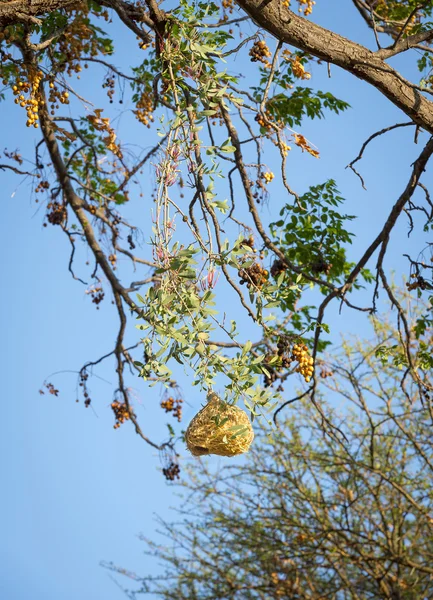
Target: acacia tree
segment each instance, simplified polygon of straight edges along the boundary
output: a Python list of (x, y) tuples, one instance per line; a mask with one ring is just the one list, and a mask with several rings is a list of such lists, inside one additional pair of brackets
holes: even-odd
[[(401, 335), (397, 344), (381, 348), (382, 356), (391, 355), (417, 383), (420, 395), (430, 388), (423, 371), (433, 363), (429, 351), (420, 337), (432, 324), (430, 305), (411, 329), (406, 312), (392, 291), (384, 261), (391, 233), (404, 212), (415, 231), (431, 231), (433, 207), (429, 191), (421, 179), (433, 151), (432, 52), (431, 2), (386, 0), (351, 0), (371, 32), (372, 49), (362, 46), (312, 22), (312, 0), (224, 0), (220, 3), (183, 0), (179, 3), (148, 1), (14, 0), (0, 3), (0, 63), (3, 101), (14, 99), (35, 139), (35, 155), (26, 171), (20, 152), (6, 148), (0, 168), (34, 180), (35, 202), (45, 203), (47, 223), (60, 227), (71, 247), (69, 271), (86, 289), (97, 306), (109, 291), (121, 320), (112, 352), (83, 366), (78, 376), (86, 405), (91, 402), (87, 379), (95, 364), (114, 355), (118, 384), (112, 406), (117, 426), (130, 419), (139, 435), (154, 448), (172, 448), (172, 441), (160, 445), (142, 430), (132, 407), (127, 378), (135, 372), (152, 384), (162, 382), (169, 390), (161, 406), (180, 420), (182, 398), (177, 394), (173, 360), (192, 368), (195, 383), (208, 390), (223, 381), (227, 399), (235, 403), (241, 396), (252, 417), (280, 402), (283, 381), (297, 371), (310, 386), (307, 393), (327, 425), (315, 396), (314, 361), (325, 346), (326, 310), (334, 300), (358, 312), (375, 313), (378, 290), (383, 290), (396, 308)], [(414, 127), (415, 141), (423, 141), (418, 157), (408, 168), (408, 181), (400, 196), (390, 201), (388, 215), (355, 262), (347, 261), (346, 250), (351, 240), (350, 223), (334, 180), (318, 183), (302, 194), (294, 189), (288, 167), (292, 151), (303, 150), (306, 161), (318, 158), (320, 152), (302, 133), (303, 120), (345, 110), (348, 105), (331, 91), (312, 88), (309, 65), (335, 65), (374, 87), (405, 114), (406, 120), (371, 135), (350, 167), (354, 169), (369, 142), (395, 128)], [(108, 108), (98, 107), (97, 86), (81, 85), (100, 78), (110, 103), (133, 103), (128, 113), (155, 137), (152, 149), (136, 154), (116, 132)], [(263, 222), (260, 205), (267, 197), (267, 186), (277, 175), (266, 167), (265, 152), (279, 159), (278, 175), (287, 196), (273, 223)], [(409, 288), (420, 294), (431, 289), (431, 244), (408, 258)], [(116, 63), (116, 36), (103, 31), (112, 24), (126, 33), (120, 43), (133, 44), (133, 34), (144, 54), (134, 67), (120, 69)], [(218, 289), (237, 303), (254, 324), (254, 333), (239, 335), (235, 321), (225, 316), (214, 286), (219, 277)], [(140, 202), (152, 218), (152, 232), (144, 244), (137, 225), (126, 220), (124, 210), (129, 202)], [(414, 51), (423, 79), (410, 82), (388, 64), (389, 58)], [(145, 338), (128, 348), (125, 336), (129, 316), (137, 320)], [(145, 198), (136, 191), (146, 177), (142, 171), (150, 162), (154, 167), (154, 191)], [(248, 86), (237, 74), (234, 59), (244, 56), (252, 62)], [(76, 260), (80, 244), (89, 250), (95, 261), (87, 275)], [(363, 284), (371, 289), (369, 304), (361, 306), (353, 294)], [(313, 287), (317, 292), (317, 306), (309, 306), (303, 293)], [(123, 255), (138, 272), (131, 283), (130, 270), (118, 261)], [(424, 223), (412, 218), (421, 213)]]
[(430, 403), (414, 403), (412, 394), (419, 385), (410, 374), (401, 387), (398, 366), (389, 362), (379, 365), (376, 359), (377, 349), (392, 341), (398, 343), (399, 335), (387, 321), (380, 325), (372, 342), (348, 339), (321, 364), (320, 402), (328, 417), (344, 432), (346, 442), (324, 435), (320, 418), (308, 399), (300, 400), (289, 418), (280, 421), (277, 431), (263, 430), (243, 464), (211, 466), (208, 459), (195, 459), (188, 476), (180, 485), (182, 497), (175, 522), (159, 522), (163, 543), (147, 542), (147, 554), (161, 564), (161, 575), (143, 577), (106, 563), (107, 568), (136, 580), (129, 597), (138, 598), (148, 594), (165, 599), (224, 600), (232, 599), (349, 600), (413, 600), (433, 598), (433, 448), (431, 436), (432, 414)]

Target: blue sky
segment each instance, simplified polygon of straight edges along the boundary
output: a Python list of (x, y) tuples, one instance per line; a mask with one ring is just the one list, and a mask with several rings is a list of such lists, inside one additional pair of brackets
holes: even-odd
[[(31, 199), (28, 181), (22, 184), (8, 172), (2, 172), (2, 216), (0, 227), (2, 293), (0, 298), (3, 339), (3, 421), (0, 439), (2, 490), (0, 500), (3, 528), (0, 544), (0, 597), (5, 600), (88, 600), (96, 598), (115, 600), (124, 596), (98, 562), (108, 560), (143, 574), (158, 567), (143, 556), (138, 534), (155, 537), (155, 513), (167, 518), (176, 502), (175, 489), (163, 479), (157, 454), (137, 437), (129, 424), (114, 432), (110, 405), (115, 384), (114, 362), (110, 359), (95, 372), (100, 378), (91, 379), (93, 408), (85, 409), (82, 403), (76, 403), (76, 375), (71, 373), (112, 348), (118, 320), (110, 303), (105, 301), (97, 312), (79, 283), (73, 281), (66, 269), (70, 251), (65, 238), (56, 227), (42, 228), (42, 213)], [(408, 120), (373, 89), (333, 67), (330, 83), (325, 68), (314, 66), (312, 84), (331, 91), (353, 105), (343, 116), (305, 123), (301, 132), (321, 149), (320, 161), (295, 151), (288, 166), (291, 184), (300, 192), (333, 176), (347, 200), (347, 213), (360, 215), (353, 228), (357, 235), (351, 251), (354, 259), (379, 230), (381, 222), (408, 181), (410, 164), (421, 150), (421, 144), (413, 146), (413, 128), (402, 129), (372, 144), (359, 167), (365, 175), (368, 191), (363, 191), (355, 175), (343, 167), (356, 155), (364, 139), (381, 127)], [(318, 0), (313, 20), (361, 43), (373, 45), (373, 37), (361, 21), (350, 3)], [(159, 391), (136, 380), (136, 410), (144, 430), (156, 440), (164, 439), (166, 430), (159, 406)], [(9, 101), (1, 106), (2, 146), (30, 154), (34, 145), (33, 133), (26, 129), (21, 111)], [(329, 314), (335, 336), (340, 332), (366, 331), (357, 314), (346, 310), (338, 317), (337, 304)], [(405, 220), (393, 234), (387, 261), (388, 268), (402, 269), (405, 264), (398, 252), (407, 241)], [(185, 425), (204, 401), (196, 388), (190, 388), (190, 380), (183, 378), (181, 384), (188, 403), (183, 414)], [(136, 223), (145, 230), (149, 221), (148, 205), (138, 199), (127, 208)], [(277, 182), (270, 184), (270, 203), (262, 209), (263, 221), (272, 221), (281, 191)], [(121, 50), (113, 61), (120, 66), (129, 64), (128, 39), (119, 36)], [(404, 74), (416, 78), (413, 61), (403, 56), (393, 62)], [(37, 393), (46, 377), (61, 390), (58, 397)], [(123, 138), (138, 139), (148, 132), (124, 125)], [(233, 67), (247, 73), (250, 63), (243, 57)], [(143, 187), (147, 192), (150, 170), (143, 175)], [(129, 339), (138, 340), (139, 334), (130, 326)], [(64, 371), (52, 378), (49, 374)]]

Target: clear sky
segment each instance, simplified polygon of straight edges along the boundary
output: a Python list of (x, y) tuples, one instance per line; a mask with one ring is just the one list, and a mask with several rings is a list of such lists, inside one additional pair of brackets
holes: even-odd
[[(66, 270), (70, 252), (64, 235), (55, 227), (42, 228), (42, 214), (30, 197), (29, 183), (2, 171), (2, 216), (0, 227), (2, 293), (0, 297), (1, 306), (3, 403), (1, 446), (1, 480), (0, 507), (3, 523), (0, 544), (0, 599), (5, 600), (116, 600), (124, 595), (98, 563), (107, 560), (144, 574), (158, 567), (143, 555), (138, 533), (155, 538), (155, 514), (168, 518), (170, 506), (176, 505), (175, 488), (164, 481), (157, 454), (137, 437), (128, 423), (114, 432), (112, 412), (109, 407), (115, 385), (114, 362), (110, 359), (99, 368), (91, 382), (93, 408), (85, 409), (82, 403), (76, 403), (76, 374), (82, 364), (111, 350), (118, 321), (110, 302), (103, 303), (99, 312)], [(292, 187), (302, 191), (333, 176), (347, 200), (347, 212), (361, 217), (353, 227), (358, 236), (353, 245), (354, 258), (378, 232), (381, 221), (407, 183), (411, 164), (422, 148), (413, 144), (413, 129), (399, 130), (371, 145), (359, 167), (365, 175), (368, 191), (363, 191), (356, 177), (344, 167), (357, 153), (364, 139), (379, 128), (409, 120), (373, 89), (333, 67), (332, 80), (328, 81), (326, 68), (313, 67), (312, 85), (330, 91), (353, 105), (343, 116), (305, 123), (301, 132), (318, 146), (322, 155), (319, 161), (295, 151), (289, 160), (289, 177)], [(349, 1), (317, 0), (313, 20), (353, 39), (373, 47), (373, 39)], [(9, 102), (1, 104), (2, 148), (19, 148), (23, 155), (31, 153), (34, 146), (33, 132), (26, 129), (21, 111)], [(166, 435), (159, 402), (159, 391), (136, 380), (136, 410), (144, 429), (157, 441)], [(335, 333), (365, 330), (357, 314), (345, 310), (340, 318), (334, 309), (331, 324)], [(397, 269), (403, 265), (398, 252), (406, 241), (407, 226), (404, 221), (394, 234), (386, 265)], [(188, 403), (183, 414), (185, 426), (203, 402), (196, 388), (190, 388), (190, 379), (180, 381)], [(149, 221), (149, 201), (146, 197), (127, 206), (136, 224), (144, 229)], [(270, 185), (270, 201), (261, 214), (265, 222), (273, 220), (281, 189), (276, 181)], [(121, 50), (112, 61), (118, 65), (128, 64), (129, 48), (125, 34), (118, 31)], [(414, 61), (401, 56), (393, 62), (404, 73), (416, 77)], [(61, 389), (58, 397), (37, 393), (45, 378)], [(233, 68), (248, 74), (249, 62), (246, 58), (237, 60)], [(122, 138), (142, 135), (125, 127)], [(139, 340), (139, 333), (131, 328), (128, 339)]]

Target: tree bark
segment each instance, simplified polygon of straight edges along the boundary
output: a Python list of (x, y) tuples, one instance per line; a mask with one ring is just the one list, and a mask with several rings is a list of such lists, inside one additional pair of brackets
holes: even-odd
[(68, 9), (72, 8), (78, 4), (77, 0), (13, 0), (8, 2), (0, 2), (0, 27), (4, 27), (10, 24), (21, 22), (31, 22), (38, 23), (37, 17), (43, 14), (55, 11), (61, 9)]

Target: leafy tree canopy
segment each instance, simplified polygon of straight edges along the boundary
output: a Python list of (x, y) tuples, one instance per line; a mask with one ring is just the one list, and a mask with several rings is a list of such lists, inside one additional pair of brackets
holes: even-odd
[(430, 398), (423, 404), (412, 402), (418, 383), (410, 374), (400, 387), (398, 366), (390, 363), (379, 365), (374, 355), (384, 343), (398, 343), (399, 334), (385, 318), (372, 341), (346, 338), (320, 365), (322, 380), (320, 402), (329, 419), (345, 433), (345, 444), (333, 436), (324, 436), (320, 417), (308, 399), (300, 400), (288, 419), (282, 419), (276, 432), (263, 429), (244, 462), (234, 465), (211, 465), (208, 459), (195, 459), (188, 476), (179, 486), (181, 498), (175, 522), (159, 522), (160, 544), (146, 539), (147, 554), (161, 564), (160, 575), (141, 577), (108, 563), (106, 567), (129, 578), (130, 598), (147, 597), (180, 600), (278, 599), (297, 600), (416, 600), (433, 598), (432, 577), (433, 537), (433, 449), (431, 441), (432, 411)]
[[(0, 65), (2, 102), (15, 102), (35, 144), (35, 157), (22, 157), (17, 149), (5, 149), (0, 169), (34, 180), (34, 200), (44, 206), (46, 223), (61, 229), (71, 247), (69, 271), (82, 284), (96, 306), (109, 294), (117, 310), (120, 324), (112, 351), (105, 357), (85, 364), (78, 375), (86, 405), (91, 403), (87, 380), (93, 366), (110, 356), (115, 358), (118, 387), (112, 406), (116, 427), (130, 419), (139, 435), (153, 446), (161, 448), (139, 425), (128, 390), (129, 369), (151, 384), (161, 383), (169, 389), (162, 406), (181, 420), (181, 400), (176, 391), (176, 368), (186, 368), (203, 391), (222, 385), (230, 402), (241, 400), (253, 417), (276, 409), (284, 381), (296, 371), (304, 379), (316, 410), (317, 361), (326, 344), (328, 306), (339, 303), (351, 310), (374, 314), (379, 290), (384, 291), (395, 308), (401, 337), (380, 349), (381, 358), (397, 363), (416, 381), (419, 394), (429, 390), (424, 371), (433, 365), (424, 337), (432, 326), (432, 244), (422, 240), (432, 229), (433, 205), (423, 174), (433, 151), (432, 52), (432, 3), (419, 0), (351, 0), (371, 34), (371, 49), (315, 24), (313, 0), (225, 0), (221, 2), (137, 0), (87, 0), (17, 0), (0, 3)], [(355, 215), (346, 214), (336, 180), (313, 182), (308, 190), (296, 190), (289, 167), (292, 154), (302, 151), (306, 165), (320, 157), (320, 149), (302, 133), (306, 121), (344, 112), (349, 104), (334, 94), (331, 78), (325, 89), (318, 89), (310, 75), (313, 66), (319, 70), (335, 65), (374, 88), (405, 115), (405, 121), (380, 130), (369, 138), (350, 167), (355, 171), (368, 143), (396, 128), (412, 128), (419, 146), (417, 159), (407, 167), (407, 184), (398, 198), (387, 198), (388, 213), (354, 262), (347, 257)], [(426, 297), (426, 309), (411, 328), (406, 309), (392, 291), (385, 261), (390, 236), (404, 212), (419, 243), (415, 254), (407, 256), (408, 289)], [(146, 152), (120, 136), (113, 104), (129, 106), (121, 114), (145, 140)], [(413, 54), (421, 74), (411, 82), (393, 68), (391, 59), (402, 53)], [(269, 218), (261, 209), (278, 181), (286, 197)], [(151, 226), (144, 239), (137, 224), (128, 219), (129, 204), (137, 204)], [(130, 67), (119, 67), (120, 56), (138, 44), (143, 57)], [(227, 301), (241, 308), (252, 326), (239, 328), (227, 308)], [(131, 347), (124, 340), (129, 318), (140, 328)], [(93, 258), (89, 268), (79, 262), (85, 248)], [(169, 426), (173, 436), (163, 447), (172, 448), (176, 432)], [(99, 85), (106, 91), (108, 102), (101, 99)], [(144, 169), (152, 165), (151, 185)], [(58, 393), (53, 384), (47, 384), (49, 392)], [(368, 293), (356, 294), (363, 285)]]

